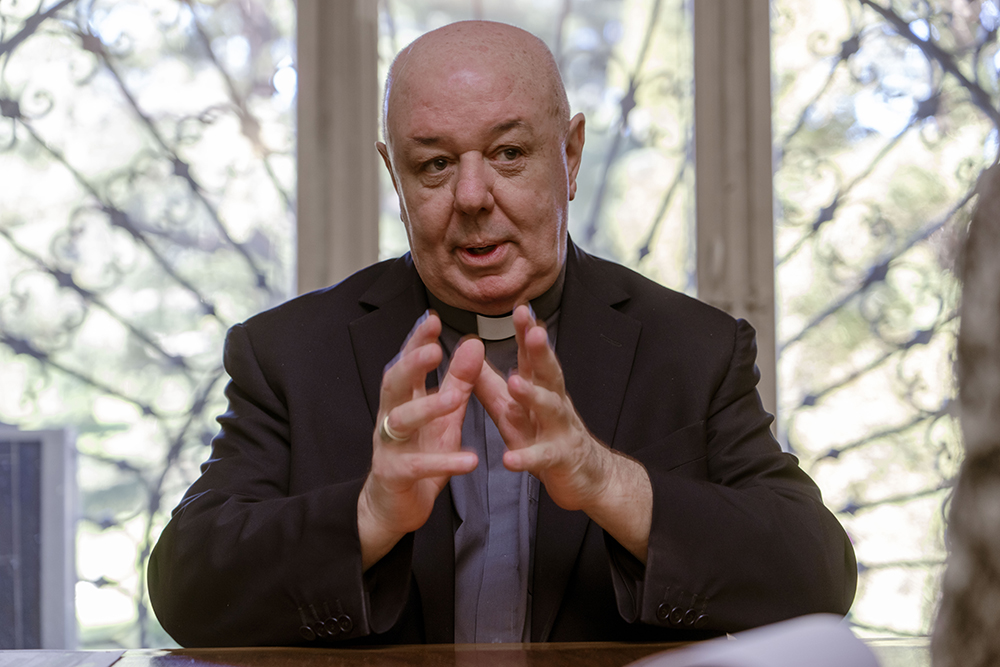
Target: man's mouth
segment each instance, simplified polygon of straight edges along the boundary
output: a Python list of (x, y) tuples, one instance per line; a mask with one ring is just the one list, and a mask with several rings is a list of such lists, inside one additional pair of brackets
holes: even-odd
[(468, 247), (467, 246), (466, 251), (473, 255), (480, 256), (488, 254), (494, 250), (498, 246), (494, 245), (484, 245), (486, 246)]

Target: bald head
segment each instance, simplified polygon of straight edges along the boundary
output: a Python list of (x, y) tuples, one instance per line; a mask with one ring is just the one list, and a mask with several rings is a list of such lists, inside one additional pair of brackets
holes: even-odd
[(386, 80), (382, 119), (384, 139), (390, 144), (393, 115), (408, 112), (407, 102), (411, 88), (449, 83), (460, 84), (482, 76), (503, 77), (513, 86), (529, 86), (534, 92), (533, 99), (561, 123), (568, 123), (570, 110), (564, 86), (554, 58), (543, 41), (526, 31), (507, 24), (485, 21), (464, 21), (447, 25), (425, 34), (399, 52), (391, 66)]

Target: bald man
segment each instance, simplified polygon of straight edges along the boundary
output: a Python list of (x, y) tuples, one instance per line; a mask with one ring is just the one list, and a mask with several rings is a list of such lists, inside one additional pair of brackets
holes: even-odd
[(852, 548), (812, 482), (774, 442), (757, 393), (754, 333), (748, 324), (579, 250), (568, 237), (568, 203), (574, 196), (584, 141), (584, 117), (572, 116), (554, 59), (539, 39), (510, 25), (464, 21), (426, 34), (398, 54), (386, 86), (382, 157), (393, 179), (411, 252), (363, 270), (332, 288), (307, 294), (232, 328), (225, 349), (229, 403), (210, 457), (165, 529), (149, 561), (151, 603), (165, 629), (182, 645), (341, 644), (691, 639), (735, 631), (811, 612), (846, 613), (853, 598), (857, 573)]

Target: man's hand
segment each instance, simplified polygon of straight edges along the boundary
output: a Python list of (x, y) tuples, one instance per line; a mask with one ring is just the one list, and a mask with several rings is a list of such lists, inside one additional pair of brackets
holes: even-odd
[[(469, 473), (477, 466), (478, 458), (475, 453), (461, 451), (461, 433), (467, 403), (484, 363), (484, 349), (481, 340), (465, 340), (452, 355), (447, 373), (438, 392), (427, 394), (425, 387), (426, 374), (439, 367), (443, 353), (438, 340), (442, 328), (439, 318), (432, 313), (416, 326), (396, 361), (384, 374), (373, 444), (372, 468), (358, 498), (358, 524), (363, 566), (365, 571), (385, 555), (405, 534), (421, 527), (430, 516), (435, 499), (452, 475)], [(399, 441), (385, 438), (382, 432), (383, 422)]]
[(641, 464), (608, 448), (593, 437), (576, 411), (566, 391), (562, 368), (549, 344), (546, 329), (537, 324), (526, 306), (519, 306), (513, 314), (518, 350), (518, 372), (506, 381), (486, 363), (475, 384), (475, 393), (496, 425), (508, 448), (503, 460), (509, 471), (530, 471), (544, 484), (549, 495), (560, 507), (570, 510), (582, 510), (640, 560), (645, 562), (652, 513), (652, 491), (648, 475)]

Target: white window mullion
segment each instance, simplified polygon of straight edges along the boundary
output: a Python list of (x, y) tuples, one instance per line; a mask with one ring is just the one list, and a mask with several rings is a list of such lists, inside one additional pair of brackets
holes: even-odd
[(697, 281), (699, 298), (749, 322), (757, 329), (758, 363), (761, 372), (760, 393), (766, 409), (776, 415), (774, 252), (772, 175), (770, 33), (768, 0), (695, 0), (694, 4)]
[(369, 0), (298, 0), (297, 43), (298, 98), (297, 103), (297, 158), (298, 180), (297, 207), (297, 291), (301, 293), (329, 285), (378, 260), (378, 159), (374, 144), (378, 136), (377, 3)]

